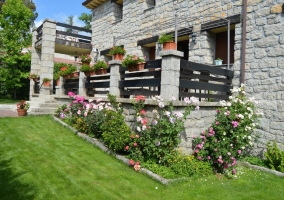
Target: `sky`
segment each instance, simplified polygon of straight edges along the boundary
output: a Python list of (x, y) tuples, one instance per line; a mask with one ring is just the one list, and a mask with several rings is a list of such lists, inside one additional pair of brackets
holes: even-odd
[(38, 12), (38, 16), (35, 22), (35, 26), (37, 27), (41, 25), (44, 19), (48, 18), (52, 20), (54, 20), (58, 22), (66, 23), (67, 17), (71, 15), (75, 16), (74, 17), (74, 25), (77, 26), (84, 26), (84, 23), (77, 18), (84, 12), (86, 13), (90, 13), (90, 9), (88, 9), (81, 4), (86, 0), (33, 0), (33, 1), (36, 5), (36, 11)]

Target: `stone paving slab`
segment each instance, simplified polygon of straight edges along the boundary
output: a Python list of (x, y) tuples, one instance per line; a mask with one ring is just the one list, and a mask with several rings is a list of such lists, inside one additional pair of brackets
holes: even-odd
[(16, 112), (9, 110), (0, 110), (0, 118), (3, 117), (18, 117), (18, 116), (17, 112)]

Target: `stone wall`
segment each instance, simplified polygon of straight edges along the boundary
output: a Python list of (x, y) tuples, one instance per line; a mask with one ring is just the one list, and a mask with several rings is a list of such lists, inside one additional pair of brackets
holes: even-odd
[[(128, 53), (135, 53), (140, 56), (144, 56), (147, 49), (137, 46), (137, 41), (143, 39), (169, 32), (174, 30), (173, 24), (176, 11), (182, 25), (193, 26), (196, 33), (197, 33), (196, 44), (189, 40), (189, 60), (202, 63), (213, 64), (214, 57), (215, 41), (214, 34), (205, 31), (203, 32), (197, 31), (201, 24), (212, 20), (216, 20), (220, 17), (224, 18), (239, 14), (243, 15), (243, 0), (164, 0), (156, 1), (156, 6), (149, 9), (149, 1), (143, 0), (123, 0), (123, 20), (117, 21), (115, 17), (115, 6), (109, 1), (94, 9), (93, 34), (93, 42), (96, 48), (102, 50), (110, 48), (114, 45), (123, 45)], [(284, 142), (284, 50), (284, 15), (282, 11), (283, 0), (248, 0), (247, 17), (246, 22), (247, 26), (246, 35), (245, 81), (247, 94), (256, 98), (259, 102), (258, 108), (265, 114), (260, 121), (260, 128), (258, 131), (261, 135), (261, 143), (257, 147), (257, 151), (260, 151), (268, 141), (276, 140), (279, 144)], [(234, 61), (231, 69), (234, 70), (235, 76), (232, 84), (236, 86), (240, 85), (241, 69), (242, 31), (242, 22), (235, 25)]]

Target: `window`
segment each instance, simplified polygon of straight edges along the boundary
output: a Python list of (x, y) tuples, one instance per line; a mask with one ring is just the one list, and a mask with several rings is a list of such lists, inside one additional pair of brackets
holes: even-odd
[(115, 22), (122, 20), (123, 16), (123, 1), (121, 0), (119, 0), (115, 2), (114, 5), (114, 14)]

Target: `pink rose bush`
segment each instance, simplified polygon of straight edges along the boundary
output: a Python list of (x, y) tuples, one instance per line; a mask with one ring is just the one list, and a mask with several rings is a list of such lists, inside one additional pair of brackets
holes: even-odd
[(220, 103), (222, 107), (217, 110), (216, 118), (211, 127), (200, 135), (198, 138), (193, 139), (194, 154), (196, 158), (209, 162), (217, 171), (221, 172), (230, 167), (234, 175), (236, 172), (235, 167), (237, 159), (241, 157), (246, 151), (252, 147), (253, 141), (256, 137), (253, 133), (253, 131), (260, 116), (256, 111), (256, 106), (257, 102), (252, 98), (247, 99), (244, 93), (244, 84), (239, 88), (235, 88), (231, 90), (232, 96), (229, 97), (229, 101), (221, 101)]

